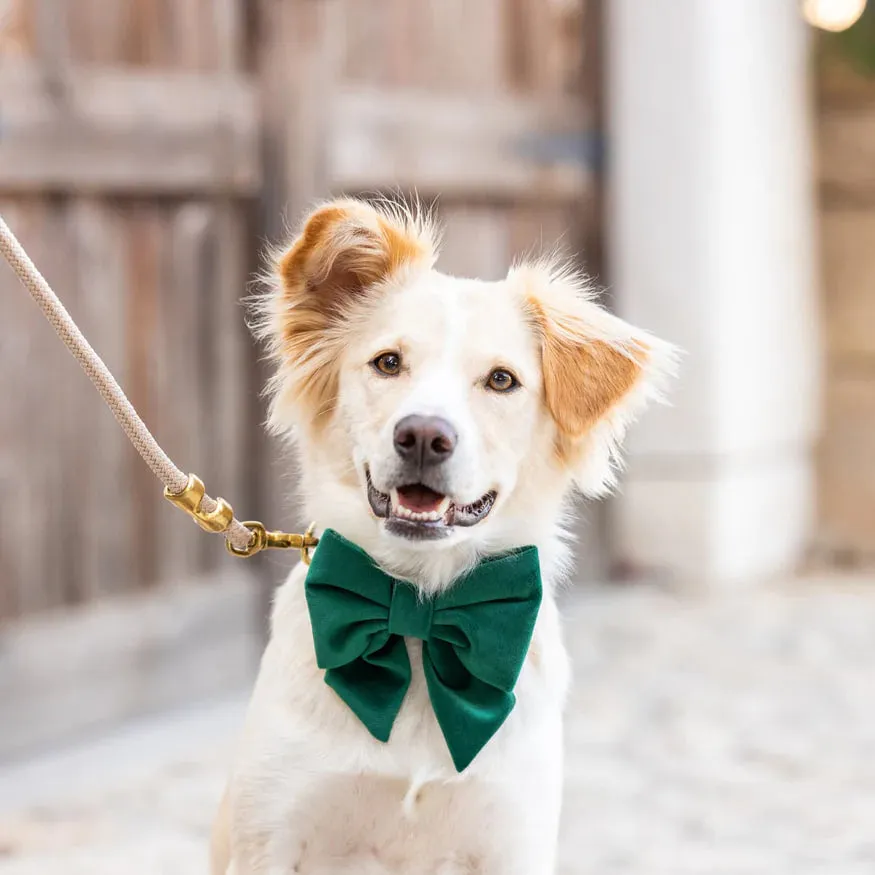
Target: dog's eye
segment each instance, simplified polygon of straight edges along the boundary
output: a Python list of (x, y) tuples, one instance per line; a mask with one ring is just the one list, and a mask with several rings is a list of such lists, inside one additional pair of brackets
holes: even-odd
[(490, 390), (501, 393), (511, 391), (519, 386), (519, 381), (510, 371), (500, 368), (492, 371), (487, 380), (486, 385)]
[(395, 376), (401, 371), (401, 357), (399, 353), (395, 352), (387, 352), (379, 355), (371, 362), (372, 367), (381, 374), (387, 376)]

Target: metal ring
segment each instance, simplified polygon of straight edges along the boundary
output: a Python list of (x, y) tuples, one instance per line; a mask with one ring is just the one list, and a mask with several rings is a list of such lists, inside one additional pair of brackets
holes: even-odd
[(318, 545), (318, 539), (313, 538), (313, 533), (316, 523), (314, 520), (309, 526), (304, 534), (303, 545), (301, 548), (301, 558), (304, 564), (309, 566), (311, 562), (310, 550), (312, 546)]
[(225, 541), (226, 548), (231, 555), (241, 558), (250, 558), (264, 549), (267, 544), (267, 533), (263, 523), (256, 521), (245, 521), (241, 524), (250, 531), (254, 536), (250, 544), (246, 547), (241, 549), (236, 547), (228, 540)]

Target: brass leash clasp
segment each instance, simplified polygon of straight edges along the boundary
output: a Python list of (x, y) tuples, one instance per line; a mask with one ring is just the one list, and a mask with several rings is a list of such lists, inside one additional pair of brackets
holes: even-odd
[(277, 531), (268, 531), (262, 523), (257, 521), (246, 521), (241, 523), (253, 534), (252, 542), (245, 548), (239, 549), (233, 546), (230, 541), (226, 541), (226, 547), (229, 553), (237, 557), (247, 558), (252, 556), (264, 549), (298, 549), (305, 564), (310, 565), (310, 550), (318, 544), (319, 539), (313, 535), (315, 523), (311, 523), (306, 532), (302, 534)]
[(195, 474), (190, 474), (186, 487), (181, 493), (172, 493), (165, 487), (164, 496), (167, 500), (187, 513), (204, 530), (213, 533), (221, 533), (226, 531), (234, 517), (232, 507), (222, 498), (216, 498), (217, 506), (214, 511), (207, 513), (201, 510), (201, 503), (205, 494), (205, 485)]
[[(311, 524), (305, 533), (288, 533), (277, 531), (268, 531), (262, 523), (257, 521), (249, 521), (241, 523), (253, 536), (245, 548), (236, 548), (230, 540), (226, 540), (226, 548), (231, 555), (242, 558), (250, 558), (265, 549), (296, 549), (300, 551), (302, 560), (307, 565), (310, 561), (310, 550), (318, 544), (318, 538), (313, 535), (315, 523)], [(184, 511), (204, 530), (214, 533), (225, 533), (234, 519), (233, 508), (222, 498), (216, 498), (217, 507), (213, 511), (208, 513), (202, 510), (201, 506), (205, 493), (205, 485), (195, 474), (190, 474), (185, 489), (179, 493), (172, 493), (165, 486), (164, 495), (167, 500)]]

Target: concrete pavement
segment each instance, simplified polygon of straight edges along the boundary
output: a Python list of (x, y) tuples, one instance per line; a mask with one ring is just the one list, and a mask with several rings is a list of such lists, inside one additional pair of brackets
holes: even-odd
[[(567, 798), (564, 819), (561, 875), (871, 875), (875, 870), (875, 580), (821, 579), (717, 596), (679, 597), (647, 587), (586, 589), (566, 599), (567, 635), (575, 660), (576, 682), (568, 716)], [(140, 723), (70, 749), (0, 769), (0, 875), (190, 875), (205, 871), (205, 838), (219, 793), (246, 694)]]

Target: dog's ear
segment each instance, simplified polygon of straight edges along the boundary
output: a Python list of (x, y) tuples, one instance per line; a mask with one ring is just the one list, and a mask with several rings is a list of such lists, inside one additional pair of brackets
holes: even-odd
[(347, 315), (358, 306), (366, 304), (370, 295), (378, 292), (382, 282), (403, 272), (430, 268), (436, 259), (436, 244), (430, 218), (417, 209), (398, 204), (372, 205), (352, 199), (341, 199), (323, 205), (309, 215), (293, 244), (275, 253), (273, 269), (268, 279), (271, 292), (256, 303), (256, 331), (267, 342), (278, 369), (268, 388), (274, 393), (270, 421), (274, 430), (284, 431), (303, 416), (320, 425), (335, 405), (338, 381), (338, 360), (344, 342), (343, 329)]
[(633, 326), (597, 305), (593, 288), (586, 278), (568, 269), (545, 262), (516, 268), (511, 275), (512, 280), (522, 283), (526, 310), (541, 343), (544, 402), (557, 428), (556, 450), (562, 462), (575, 468), (579, 485), (588, 494), (600, 494), (613, 484), (619, 444), (628, 425), (650, 400), (661, 398), (661, 390), (668, 376), (675, 371), (677, 351), (670, 345)]
[(345, 300), (354, 299), (401, 268), (433, 264), (435, 257), (433, 241), (420, 219), (411, 212), (394, 206), (378, 209), (364, 202), (344, 198), (327, 204), (313, 212), (307, 219), (300, 235), (278, 261), (277, 269), (286, 296), (310, 296), (313, 308), (331, 311), (343, 306)]

